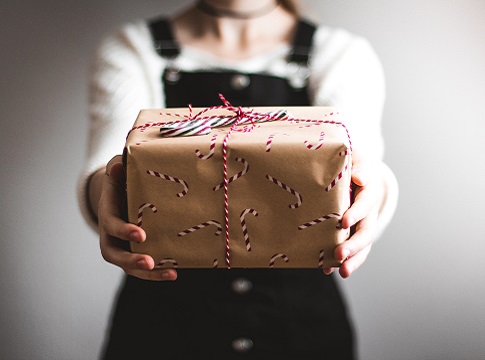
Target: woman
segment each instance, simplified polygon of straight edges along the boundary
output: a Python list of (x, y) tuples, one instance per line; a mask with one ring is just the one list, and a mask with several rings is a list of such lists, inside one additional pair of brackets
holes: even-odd
[(355, 351), (351, 326), (342, 298), (331, 275), (334, 269), (276, 270), (155, 270), (153, 259), (146, 254), (132, 254), (125, 249), (129, 241), (145, 241), (146, 235), (142, 229), (121, 219), (124, 179), (119, 156), (104, 164), (123, 147), (125, 136), (140, 109), (165, 107), (206, 106), (220, 104), (217, 95), (220, 91), (235, 105), (250, 106), (333, 105), (343, 112), (353, 138), (354, 152), (352, 180), (357, 187), (355, 202), (342, 218), (343, 228), (355, 227), (355, 234), (335, 250), (335, 258), (344, 261), (338, 272), (346, 278), (364, 262), (373, 242), (388, 222), (395, 208), (397, 189), (393, 173), (382, 163), (383, 147), (380, 125), (384, 95), (384, 84), (381, 65), (367, 42), (342, 30), (319, 27), (300, 21), (293, 2), (272, 0), (202, 0), (167, 21), (158, 19), (130, 24), (103, 42), (96, 56), (92, 77), (90, 100), (91, 127), (89, 160), (80, 182), (80, 202), (87, 220), (99, 230), (102, 255), (108, 261), (122, 268), (127, 275), (119, 296), (104, 359), (137, 358), (152, 356), (186, 359), (195, 358), (238, 358), (353, 359)]

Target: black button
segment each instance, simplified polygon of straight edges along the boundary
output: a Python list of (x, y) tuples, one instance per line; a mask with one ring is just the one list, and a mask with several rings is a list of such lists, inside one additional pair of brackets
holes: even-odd
[(231, 79), (231, 85), (234, 90), (241, 90), (249, 86), (250, 82), (250, 80), (249, 76), (242, 74), (235, 74)]
[(165, 78), (167, 81), (168, 82), (173, 84), (177, 83), (180, 79), (181, 75), (178, 69), (177, 69), (169, 68), (171, 69), (167, 69), (165, 73)]
[(251, 281), (245, 278), (237, 278), (232, 282), (231, 286), (233, 291), (238, 294), (245, 294), (250, 291), (253, 287), (253, 285)]
[(251, 339), (245, 338), (239, 338), (232, 341), (231, 345), (234, 351), (241, 353), (245, 353), (249, 351), (253, 348), (253, 343)]

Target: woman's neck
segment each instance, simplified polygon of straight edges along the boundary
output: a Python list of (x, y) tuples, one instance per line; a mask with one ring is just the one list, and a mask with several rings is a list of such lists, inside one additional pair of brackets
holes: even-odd
[(181, 44), (201, 48), (212, 53), (218, 57), (233, 60), (242, 60), (259, 54), (284, 43), (289, 43), (296, 21), (296, 17), (279, 6), (277, 0), (202, 0), (207, 4), (212, 7), (242, 14), (250, 14), (262, 9), (268, 9), (265, 14), (248, 18), (236, 18), (228, 16), (216, 16), (200, 9), (196, 6), (192, 7), (175, 18), (173, 22), (174, 34)]
[(199, 0), (196, 4), (197, 9), (208, 15), (218, 18), (229, 18), (243, 20), (256, 19), (254, 18), (262, 17), (270, 13), (279, 5), (278, 0), (244, 1), (232, 1), (210, 0)]

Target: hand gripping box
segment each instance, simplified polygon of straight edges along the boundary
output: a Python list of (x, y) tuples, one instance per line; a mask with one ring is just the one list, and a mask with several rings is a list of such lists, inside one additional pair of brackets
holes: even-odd
[[(340, 227), (340, 218), (351, 204), (351, 143), (346, 127), (339, 121), (339, 115), (330, 108), (316, 107), (288, 107), (286, 116), (264, 115), (278, 112), (276, 108), (258, 108), (242, 110), (216, 109), (194, 116), (203, 109), (176, 109), (142, 110), (127, 138), (124, 157), (127, 180), (128, 221), (141, 226), (147, 232), (147, 240), (140, 244), (132, 243), (132, 251), (151, 255), (158, 267), (202, 268), (316, 268), (340, 266), (333, 256), (335, 247), (347, 239), (350, 233)], [(198, 119), (199, 128), (204, 127), (205, 135), (196, 134), (184, 126), (194, 122), (183, 120), (190, 116)], [(160, 133), (167, 122), (180, 129), (179, 136), (167, 137)], [(212, 121), (213, 127), (202, 126)]]

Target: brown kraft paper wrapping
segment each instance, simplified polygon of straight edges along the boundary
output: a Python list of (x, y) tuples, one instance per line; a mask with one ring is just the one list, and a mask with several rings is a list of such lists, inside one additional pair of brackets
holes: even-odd
[[(349, 237), (349, 231), (339, 228), (340, 218), (350, 205), (350, 184), (351, 146), (346, 128), (339, 123), (339, 115), (330, 108), (316, 107), (286, 107), (291, 119), (259, 123), (249, 132), (240, 131), (250, 126), (239, 125), (227, 140), (227, 154), (230, 268), (300, 268), (335, 267), (341, 265), (333, 256), (335, 247)], [(168, 109), (164, 110), (142, 110), (127, 138), (124, 158), (127, 178), (128, 221), (143, 227), (147, 234), (146, 242), (132, 244), (132, 251), (152, 255), (158, 267), (201, 268), (226, 268), (225, 204), (223, 182), (223, 141), (231, 127), (213, 128), (210, 134), (198, 136), (162, 137), (157, 123), (176, 121), (189, 114), (189, 109)], [(210, 115), (234, 114), (225, 110), (211, 110)], [(253, 108), (258, 112), (274, 111), (276, 108)], [(193, 109), (194, 114), (203, 109)]]

